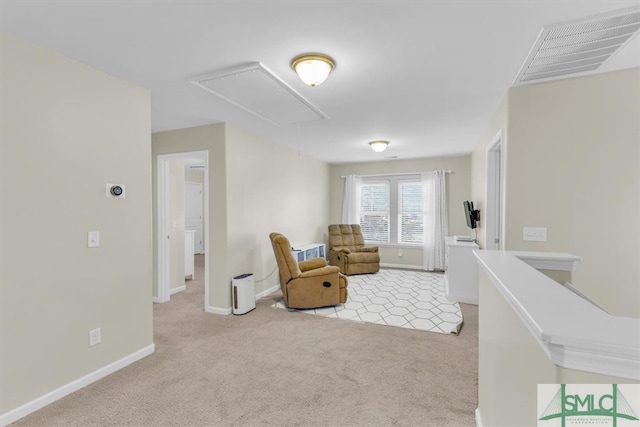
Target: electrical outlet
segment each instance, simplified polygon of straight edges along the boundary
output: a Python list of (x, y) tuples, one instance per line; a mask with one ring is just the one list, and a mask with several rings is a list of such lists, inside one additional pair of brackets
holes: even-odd
[(523, 227), (523, 241), (547, 241), (547, 229), (544, 227)]
[(398, 251), (398, 257), (402, 258), (403, 256), (403, 252), (402, 248), (399, 248)]
[(89, 346), (94, 346), (101, 343), (101, 331), (100, 327), (95, 329), (89, 331)]

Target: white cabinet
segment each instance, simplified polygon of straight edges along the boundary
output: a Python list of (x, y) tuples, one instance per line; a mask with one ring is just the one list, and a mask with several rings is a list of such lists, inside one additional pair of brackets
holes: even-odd
[(298, 262), (320, 257), (326, 259), (325, 244), (321, 243), (309, 243), (311, 244), (299, 245), (294, 245), (292, 248), (292, 252), (294, 256)]
[(192, 280), (195, 279), (194, 269), (195, 271), (194, 258), (195, 236), (196, 230), (185, 230), (185, 239), (184, 243), (185, 253), (185, 277), (190, 276)]
[(480, 248), (475, 242), (467, 242), (457, 241), (452, 237), (446, 237), (445, 242), (446, 248), (445, 283), (447, 300), (478, 305), (478, 266), (473, 251)]

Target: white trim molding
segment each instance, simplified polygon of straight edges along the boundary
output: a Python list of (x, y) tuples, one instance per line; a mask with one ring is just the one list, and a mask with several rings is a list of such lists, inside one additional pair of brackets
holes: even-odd
[(577, 263), (581, 261), (581, 257), (566, 253), (551, 253), (529, 252), (523, 252), (519, 251), (513, 253), (519, 259), (536, 269), (540, 269), (566, 271), (572, 271), (576, 269)]
[(384, 263), (380, 263), (380, 267), (383, 268), (405, 269), (410, 270), (418, 270), (425, 271), (423, 266), (419, 265), (410, 265), (400, 264)]
[(230, 315), (232, 312), (232, 307), (223, 308), (219, 307), (208, 306), (205, 308), (205, 312), (213, 314), (224, 315)]
[[(232, 314), (232, 307), (227, 307), (225, 308), (221, 307), (205, 306), (205, 312), (213, 314), (222, 315), (228, 315)], [(279, 290), (281, 285), (277, 284), (255, 295), (256, 302), (259, 299)]]
[[(157, 295), (152, 302), (160, 303), (169, 302), (172, 292), (170, 288), (169, 251), (168, 237), (170, 228), (167, 211), (169, 202), (167, 194), (169, 185), (169, 160), (176, 159), (201, 158), (204, 162), (204, 182), (203, 186), (204, 202), (204, 245), (205, 251), (209, 252), (209, 231), (210, 227), (209, 190), (209, 150), (199, 150), (201, 151), (180, 152), (161, 154), (156, 155), (157, 181), (157, 188), (156, 192), (157, 200), (156, 208), (158, 218), (156, 232), (157, 238), (157, 251), (154, 255), (157, 261)], [(206, 312), (209, 299), (210, 277), (210, 257), (206, 256), (204, 266), (204, 292), (203, 305)]]
[(504, 217), (504, 188), (505, 164), (504, 160), (506, 152), (504, 141), (504, 132), (501, 128), (487, 145), (485, 153), (486, 182), (485, 189), (485, 207), (483, 231), (485, 234), (485, 249), (498, 250), (503, 249), (504, 223), (503, 219)]
[(183, 285), (178, 287), (170, 289), (169, 293), (171, 294), (169, 295), (177, 294), (175, 293), (181, 292), (186, 290), (186, 285)]
[[(502, 296), (518, 316), (550, 360), (556, 365), (566, 368), (640, 381), (640, 318), (623, 317), (611, 315), (596, 305), (538, 271), (522, 260), (522, 252), (490, 251), (473, 251), (480, 265)], [(533, 256), (538, 261), (544, 261), (545, 253), (538, 253)], [(550, 261), (558, 260), (556, 254), (551, 254)], [(524, 258), (532, 258), (532, 253), (526, 252)], [(574, 260), (564, 266), (573, 267)]]
[(256, 301), (270, 294), (280, 290), (281, 288), (279, 284), (277, 284), (263, 291), (258, 293), (255, 297)]
[(467, 296), (465, 296), (447, 295), (447, 300), (460, 303), (474, 305), (479, 305), (479, 300), (480, 299)]
[(119, 370), (155, 352), (155, 345), (151, 344), (125, 357), (58, 388), (19, 407), (0, 415), (0, 426), (6, 426), (48, 405)]
[(481, 427), (483, 426), (481, 417), (480, 408), (476, 408), (475, 413), (475, 417), (476, 427)]

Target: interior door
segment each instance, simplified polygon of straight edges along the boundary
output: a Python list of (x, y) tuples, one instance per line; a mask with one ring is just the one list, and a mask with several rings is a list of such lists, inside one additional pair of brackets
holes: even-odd
[(191, 229), (195, 230), (194, 251), (197, 254), (204, 254), (203, 239), (203, 202), (202, 185), (201, 183), (185, 182), (185, 229)]

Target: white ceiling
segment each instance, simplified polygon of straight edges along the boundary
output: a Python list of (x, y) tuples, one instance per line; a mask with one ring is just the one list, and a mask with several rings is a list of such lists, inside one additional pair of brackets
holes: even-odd
[[(151, 90), (152, 126), (154, 132), (226, 121), (329, 163), (373, 161), (395, 156), (401, 159), (470, 153), (504, 94), (516, 76), (542, 26), (639, 5), (640, 1), (345, 1), (91, 1), (0, 1), (0, 29)], [(191, 84), (189, 78), (258, 60), (331, 119), (283, 126), (273, 125)], [(291, 58), (308, 51), (322, 52), (335, 58), (336, 69), (324, 84), (313, 89), (303, 84), (290, 68)], [(640, 40), (638, 36), (598, 71), (640, 66)], [(392, 141), (385, 153), (374, 153), (366, 143), (376, 138)]]

